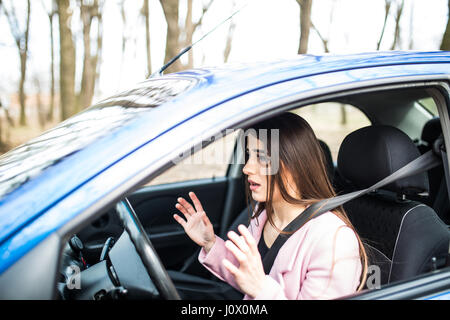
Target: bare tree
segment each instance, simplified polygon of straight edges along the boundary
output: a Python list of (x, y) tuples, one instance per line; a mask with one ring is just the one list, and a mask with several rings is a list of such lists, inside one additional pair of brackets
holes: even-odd
[(148, 0), (144, 0), (142, 11), (142, 15), (144, 16), (146, 35), (146, 42), (147, 62), (147, 76), (149, 76), (152, 74), (151, 65), (151, 56), (150, 35), (150, 27), (149, 6), (149, 2)]
[[(95, 90), (96, 83), (99, 75), (98, 68), (98, 63), (100, 59), (102, 51), (103, 36), (102, 27), (102, 17), (103, 1), (95, 0), (79, 0), (80, 11), (80, 15), (83, 27), (83, 43), (84, 49), (83, 68), (81, 80), (81, 86), (80, 91), (77, 96), (78, 100), (77, 107), (77, 111), (89, 106), (92, 102)], [(91, 30), (94, 20), (96, 20), (97, 29), (96, 36), (94, 43), (96, 43), (96, 49), (95, 51), (91, 49)]]
[(303, 54), (307, 53), (308, 49), (309, 36), (310, 32), (311, 24), (311, 18), (312, 0), (296, 0), (300, 7), (300, 38), (299, 43), (298, 54)]
[[(234, 21), (234, 19), (231, 19), (228, 30), (225, 46), (224, 55), (224, 62), (227, 63), (229, 58), (230, 52), (231, 54), (232, 41), (236, 25)], [(236, 2), (237, 1), (233, 0), (232, 5), (232, 9), (230, 10), (234, 11), (236, 7)]]
[[(2, 100), (0, 98), (0, 153), (6, 152), (11, 147), (7, 144), (10, 139), (9, 133), (10, 134), (9, 128), (14, 127), (14, 121), (11, 116), (9, 112), (9, 109), (7, 105), (3, 104)], [(1, 1), (0, 3), (0, 8), (1, 6)]]
[[(178, 54), (180, 50), (179, 38), (180, 36), (180, 30), (178, 22), (179, 18), (179, 0), (160, 0), (163, 10), (167, 24), (167, 28), (166, 45), (164, 63), (169, 62), (171, 58), (172, 58)], [(180, 60), (177, 60), (168, 70), (178, 71), (182, 69), (182, 66)]]
[(413, 24), (414, 18), (414, 2), (411, 2), (410, 5), (411, 6), (409, 26), (409, 38), (408, 49), (411, 50), (413, 49), (414, 45), (414, 36), (413, 38), (414, 32), (414, 22)]
[(2, 0), (0, 0), (0, 4), (7, 18), (10, 29), (18, 50), (20, 61), (20, 72), (19, 89), (20, 117), (19, 123), (23, 126), (27, 124), (26, 115), (26, 101), (25, 86), (29, 45), (30, 15), (31, 17), (31, 4), (30, 0), (27, 0), (26, 17), (25, 28), (21, 30), (13, 2), (11, 0), (9, 7), (5, 6)]
[(404, 0), (403, 0), (399, 3), (397, 3), (397, 9), (395, 17), (395, 26), (394, 39), (391, 48), (391, 50), (394, 50), (397, 46), (400, 41), (400, 21), (402, 16), (404, 5)]
[(329, 50), (328, 44), (329, 42), (328, 38), (324, 38), (323, 36), (313, 23), (312, 21), (311, 23), (311, 27), (316, 33), (322, 42), (324, 48), (324, 52), (327, 53), (331, 52)]
[[(328, 45), (330, 36), (328, 35), (326, 39), (311, 20), (311, 27), (317, 34), (322, 42), (324, 49), (325, 54), (330, 52)], [(341, 103), (340, 106), (341, 122), (340, 120), (341, 125), (346, 125), (347, 123), (347, 112), (345, 104)], [(331, 29), (333, 20), (334, 13), (335, 3), (334, 1), (330, 11), (330, 22), (329, 26)]]
[[(203, 5), (202, 10), (200, 17), (197, 21), (193, 22), (193, 0), (188, 0), (188, 4), (187, 13), (186, 17), (184, 30), (185, 34), (185, 39), (183, 47), (186, 47), (193, 43), (193, 36), (195, 32), (201, 25), (203, 21), (205, 15), (211, 6), (214, 0), (210, 0), (205, 4)], [(191, 49), (188, 53), (188, 63), (184, 68), (193, 68), (193, 50)]]
[(233, 37), (235, 28), (236, 26), (233, 20), (231, 20), (228, 31), (225, 48), (224, 53), (224, 62), (227, 63), (231, 52), (232, 42)]
[(35, 88), (36, 93), (35, 97), (36, 101), (38, 120), (39, 124), (42, 129), (45, 127), (46, 119), (45, 111), (44, 108), (42, 100), (42, 95), (41, 80), (38, 74), (34, 74), (32, 78), (32, 81)]
[[(128, 40), (129, 40), (127, 34), (127, 27), (128, 23), (125, 8), (125, 4), (126, 0), (121, 0), (119, 3), (119, 7), (120, 13), (122, 20), (122, 34), (121, 45), (122, 43), (121, 50), (121, 57), (120, 64), (119, 79), (123, 79), (122, 78), (123, 70), (125, 55), (126, 48)], [(120, 86), (120, 80), (119, 81), (119, 88)]]
[(442, 40), (440, 47), (440, 50), (450, 50), (450, 0), (448, 2), (448, 18), (446, 27)]
[(46, 10), (49, 21), (50, 29), (50, 55), (51, 59), (50, 74), (51, 79), (50, 90), (50, 105), (47, 113), (46, 120), (48, 121), (52, 121), (54, 116), (55, 102), (55, 66), (54, 43), (54, 20), (56, 13), (57, 15), (56, 9), (56, 5), (55, 0), (52, 0), (51, 8), (47, 9), (43, 0), (41, 0), (41, 3), (45, 10)]
[(72, 10), (70, 6), (70, 0), (56, 0), (59, 20), (60, 55), (60, 92), (61, 114), (62, 121), (76, 113), (75, 79), (76, 62), (75, 45), (72, 32), (70, 25), (72, 16)]
[(375, 49), (379, 50), (384, 35), (387, 22), (391, 6), (391, 4), (392, 0), (385, 0), (385, 12), (384, 21), (381, 33), (379, 39), (377, 43), (377, 48)]
[[(187, 10), (183, 30), (179, 25), (179, 0), (160, 0), (168, 26), (165, 57), (164, 61), (166, 63), (180, 52), (182, 47), (186, 47), (192, 43), (194, 33), (202, 23), (205, 15), (211, 6), (214, 0), (210, 0), (203, 4), (200, 17), (197, 21), (193, 21), (193, 0), (187, 0)], [(193, 52), (191, 49), (188, 54), (188, 62), (185, 66), (181, 64), (180, 60), (178, 60), (168, 69), (173, 72), (188, 68), (193, 68)]]

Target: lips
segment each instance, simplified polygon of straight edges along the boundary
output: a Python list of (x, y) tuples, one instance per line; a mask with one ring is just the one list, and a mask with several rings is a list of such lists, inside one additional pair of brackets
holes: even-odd
[(248, 183), (249, 181), (251, 191), (253, 191), (257, 190), (260, 186), (261, 185), (257, 183), (250, 179), (248, 179)]

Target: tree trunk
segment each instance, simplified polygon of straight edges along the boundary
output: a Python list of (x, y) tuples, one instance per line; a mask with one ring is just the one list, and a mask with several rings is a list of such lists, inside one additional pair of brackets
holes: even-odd
[(21, 52), (20, 55), (20, 66), (21, 74), (19, 84), (19, 95), (20, 113), (19, 124), (24, 127), (27, 123), (26, 118), (26, 96), (24, 87), (26, 78), (26, 68), (27, 56), (25, 52)]
[(91, 89), (94, 85), (93, 81), (95, 76), (95, 69), (93, 69), (91, 54), (91, 26), (92, 20), (91, 9), (90, 5), (85, 5), (81, 0), (80, 10), (80, 14), (83, 27), (83, 46), (84, 50), (83, 61), (83, 66), (80, 91), (78, 95), (77, 111), (79, 111), (86, 107), (90, 105), (90, 93)]
[[(164, 63), (166, 63), (180, 52), (179, 39), (180, 34), (180, 30), (178, 22), (179, 16), (179, 0), (160, 0), (163, 9), (167, 24), (167, 28), (166, 45)], [(180, 60), (176, 60), (168, 69), (168, 71), (173, 72), (182, 70), (182, 65)]]
[(440, 48), (440, 50), (450, 50), (450, 0), (448, 2), (448, 19), (444, 35), (443, 36)]
[(235, 24), (233, 20), (231, 20), (230, 25), (228, 31), (224, 53), (224, 62), (227, 63), (228, 61), (231, 50), (233, 36), (235, 28)]
[(387, 20), (389, 13), (391, 5), (391, 1), (393, 0), (385, 0), (385, 14), (384, 21), (382, 29), (380, 36), (380, 37), (377, 43), (377, 47), (376, 50), (379, 50), (384, 34), (387, 21)]
[(120, 65), (119, 74), (119, 79), (118, 88), (122, 87), (121, 86), (121, 80), (123, 75), (123, 71), (127, 41), (128, 41), (126, 32), (127, 28), (127, 19), (125, 9), (125, 1), (127, 0), (121, 0), (119, 3), (120, 8), (120, 12), (122, 20), (121, 51)]
[(396, 15), (395, 22), (395, 26), (394, 39), (391, 48), (391, 50), (394, 50), (397, 46), (397, 45), (400, 41), (400, 22), (403, 11), (404, 5), (404, 0), (402, 0), (401, 4), (398, 5)]
[[(203, 18), (207, 11), (208, 11), (214, 0), (210, 0), (203, 6), (200, 18), (195, 23), (193, 20), (193, 0), (187, 0), (187, 7), (185, 21), (183, 30), (184, 32), (184, 41), (181, 41), (181, 29), (178, 23), (179, 17), (179, 0), (160, 0), (166, 19), (168, 27), (166, 43), (165, 64), (181, 52), (182, 47), (187, 47), (193, 43), (193, 36), (198, 27), (202, 24)], [(193, 68), (194, 63), (193, 58), (193, 48), (187, 53), (188, 57), (188, 64), (183, 66), (180, 60), (175, 61), (168, 69), (172, 72), (179, 71), (188, 68)]]
[[(97, 16), (98, 23), (97, 38), (97, 52), (95, 56), (94, 57), (94, 63), (96, 72), (95, 73), (95, 80), (94, 86), (92, 89), (92, 97), (94, 96), (95, 90), (98, 86), (98, 82), (100, 77), (100, 68), (102, 59), (103, 49), (103, 21), (102, 8), (99, 7), (98, 10), (99, 10)], [(92, 100), (91, 98), (91, 102), (92, 104)]]
[[(25, 126), (27, 122), (26, 119), (26, 101), (25, 86), (27, 67), (28, 52), (29, 36), (30, 22), (31, 12), (31, 4), (30, 0), (27, 0), (27, 6), (26, 23), (25, 30), (21, 32), (19, 25), (16, 13), (14, 6), (11, 0), (11, 6), (10, 11), (7, 7), (3, 6), (3, 9), (7, 18), (10, 29), (15, 41), (18, 51), (20, 63), (20, 75), (18, 93), (19, 97), (20, 111), (19, 125)], [(3, 5), (2, 1), (0, 1), (0, 5)]]
[[(94, 0), (93, 2), (87, 4), (82, 0), (80, 3), (80, 14), (83, 27), (83, 38), (84, 50), (83, 67), (81, 83), (81, 88), (78, 95), (77, 112), (91, 105), (95, 91), (95, 87), (98, 77), (98, 63), (102, 48), (102, 23), (101, 10), (98, 0)], [(91, 46), (91, 34), (92, 22), (96, 18), (98, 27), (97, 32), (96, 47), (96, 52), (93, 56)]]
[(152, 74), (151, 61), (151, 55), (150, 34), (150, 27), (149, 6), (149, 0), (144, 0), (143, 10), (144, 19), (145, 23), (146, 37), (146, 42), (147, 62), (147, 77), (148, 77)]
[(311, 16), (312, 0), (297, 0), (300, 7), (300, 38), (299, 43), (298, 54), (303, 54), (307, 53), (311, 23)]
[(38, 120), (39, 124), (42, 130), (45, 126), (45, 121), (46, 119), (42, 101), (42, 93), (40, 80), (38, 75), (36, 73), (33, 78), (33, 82), (36, 92), (35, 99), (36, 97), (36, 101)]
[[(192, 44), (193, 40), (193, 35), (195, 31), (196, 28), (194, 24), (192, 19), (193, 9), (193, 0), (187, 0), (187, 12), (185, 22), (185, 34), (186, 32), (184, 47), (186, 47)], [(188, 53), (188, 63), (185, 67), (189, 69), (193, 68), (194, 63), (193, 58), (193, 49), (191, 49)]]
[(75, 114), (76, 110), (75, 83), (75, 72), (76, 64), (75, 45), (72, 36), (72, 31), (70, 25), (72, 15), (72, 11), (70, 8), (70, 0), (57, 0), (58, 13), (59, 19), (60, 49), (60, 86), (61, 118), (64, 120)]
[(19, 94), (20, 106), (20, 125), (26, 125), (27, 121), (26, 120), (26, 100), (25, 89), (24, 89), (26, 77), (27, 65), (28, 52), (29, 36), (30, 23), (31, 9), (31, 4), (29, 0), (27, 2), (27, 11), (26, 26), (24, 40), (24, 48), (20, 54), (21, 68), (21, 74)]
[(414, 2), (411, 2), (411, 6), (409, 26), (409, 37), (408, 50), (412, 50), (414, 46), (414, 36), (413, 38), (414, 32)]
[(48, 15), (50, 24), (50, 38), (51, 44), (50, 48), (51, 52), (51, 65), (50, 69), (51, 77), (50, 100), (50, 104), (46, 119), (48, 121), (52, 121), (54, 116), (55, 98), (55, 72), (54, 63), (55, 59), (54, 58), (54, 23), (55, 9), (53, 6), (54, 1), (53, 3), (52, 1), (52, 10), (50, 14)]
[(340, 106), (341, 116), (341, 125), (346, 125), (347, 123), (347, 116), (345, 104), (341, 104)]

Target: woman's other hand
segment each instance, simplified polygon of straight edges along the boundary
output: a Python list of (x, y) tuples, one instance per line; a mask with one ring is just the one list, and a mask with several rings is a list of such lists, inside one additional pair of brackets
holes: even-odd
[(239, 267), (236, 266), (225, 258), (222, 263), (234, 277), (236, 282), (241, 290), (253, 298), (257, 296), (261, 292), (265, 278), (265, 273), (255, 239), (249, 231), (244, 225), (239, 225), (238, 229), (242, 235), (240, 236), (232, 230), (228, 234), (229, 240), (225, 241), (225, 245), (229, 251), (231, 251), (239, 263)]
[(186, 217), (186, 221), (176, 214), (173, 215), (174, 219), (183, 227), (186, 233), (195, 243), (204, 248), (207, 253), (215, 243), (215, 236), (213, 227), (200, 202), (194, 192), (190, 192), (189, 195), (195, 207), (195, 208), (187, 201), (183, 197), (178, 198), (178, 203), (174, 206)]

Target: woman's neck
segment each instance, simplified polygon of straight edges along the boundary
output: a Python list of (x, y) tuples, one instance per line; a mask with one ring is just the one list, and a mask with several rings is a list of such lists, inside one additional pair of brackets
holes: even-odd
[(273, 215), (275, 225), (280, 229), (283, 229), (307, 207), (297, 204), (292, 204), (282, 200), (283, 201), (273, 202), (272, 204), (274, 216)]

